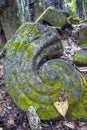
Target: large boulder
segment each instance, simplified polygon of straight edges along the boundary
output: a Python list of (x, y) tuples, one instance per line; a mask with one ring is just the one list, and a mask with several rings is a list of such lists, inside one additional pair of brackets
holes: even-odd
[[(33, 24), (25, 23), (25, 24), (21, 26), (13, 37), (6, 45), (4, 49), (6, 49), (6, 52), (4, 60), (4, 75), (6, 87), (8, 92), (11, 96), (16, 104), (27, 112), (29, 108), (32, 105), (36, 110), (41, 119), (46, 120), (52, 119), (53, 118), (60, 117), (60, 115), (55, 108), (53, 104), (55, 101), (59, 101), (60, 99), (59, 95), (63, 90), (67, 93), (69, 105), (69, 109), (68, 114), (70, 114), (76, 107), (76, 105), (78, 110), (78, 104), (79, 104), (82, 97), (81, 96), (83, 92), (83, 81), (79, 73), (75, 70), (73, 66), (63, 60), (60, 59), (63, 53), (63, 50), (61, 42), (61, 38), (56, 28), (51, 27), (38, 24)], [(77, 117), (74, 119), (78, 119), (82, 117), (82, 115), (84, 111), (85, 115), (84, 119), (87, 119), (87, 109), (81, 111), (83, 112)], [(87, 102), (85, 97), (84, 99), (86, 103), (85, 105), (87, 108)], [(85, 89), (85, 92), (87, 92), (87, 89)], [(75, 113), (71, 115), (73, 116)]]
[(51, 25), (62, 28), (64, 25), (68, 23), (68, 21), (66, 17), (62, 12), (62, 11), (57, 10), (59, 9), (54, 9), (56, 8), (50, 6), (50, 7), (47, 8), (40, 16), (36, 21), (37, 22), (43, 23), (47, 23), (47, 24)]

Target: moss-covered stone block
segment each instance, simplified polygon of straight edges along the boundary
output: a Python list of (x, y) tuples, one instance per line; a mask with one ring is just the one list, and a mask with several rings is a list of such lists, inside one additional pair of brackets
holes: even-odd
[(78, 66), (87, 66), (87, 49), (83, 50), (80, 50), (76, 52), (75, 51), (74, 58), (74, 63)]
[[(33, 106), (36, 110), (41, 119), (46, 120), (52, 119), (61, 116), (55, 108), (53, 104), (55, 101), (59, 101), (59, 93), (64, 90), (66, 91), (68, 96), (69, 108), (68, 112), (69, 114), (74, 113), (76, 106), (78, 110), (78, 105), (82, 99), (82, 95), (84, 95), (84, 91), (83, 90), (84, 86), (83, 81), (80, 75), (75, 69), (73, 66), (63, 60), (60, 59), (60, 57), (63, 53), (63, 49), (60, 36), (56, 30), (56, 28), (51, 27), (38, 24), (34, 24), (26, 23), (19, 28), (14, 36), (5, 46), (6, 52), (4, 60), (4, 72), (5, 84), (8, 92), (16, 104), (24, 110), (27, 111), (30, 106)], [(87, 106), (86, 97), (84, 97), (83, 107)], [(77, 115), (74, 119), (78, 119)], [(82, 118), (83, 114), (79, 116)], [(74, 114), (72, 114), (73, 118)], [(87, 111), (83, 112), (86, 113)]]
[(79, 40), (79, 44), (81, 47), (85, 47), (86, 46), (87, 48), (87, 25), (84, 25), (76, 32), (75, 37), (76, 40)]
[(45, 22), (49, 24), (50, 25), (51, 25), (62, 28), (64, 25), (68, 23), (68, 21), (66, 17), (62, 12), (63, 11), (60, 11), (50, 6), (50, 7), (47, 8), (36, 21), (37, 24), (37, 22), (41, 23)]

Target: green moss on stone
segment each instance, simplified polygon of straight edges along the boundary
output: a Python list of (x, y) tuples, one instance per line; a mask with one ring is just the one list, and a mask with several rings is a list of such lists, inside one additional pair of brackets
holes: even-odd
[(82, 91), (81, 99), (78, 105), (74, 110), (71, 115), (71, 118), (75, 120), (78, 116), (78, 120), (79, 119), (87, 120), (87, 83), (83, 76), (81, 74), (81, 79), (83, 84)]
[(87, 50), (80, 50), (76, 52), (74, 56), (74, 62), (79, 66), (86, 66), (87, 64)]
[(70, 22), (70, 23), (75, 24), (77, 24), (81, 21), (79, 17), (69, 16), (68, 19)]
[[(53, 54), (55, 51), (59, 52), (62, 47), (60, 49), (60, 44), (61, 44), (59, 40), (58, 35), (55, 30), (54, 32), (51, 27), (46, 26), (38, 25), (31, 24), (31, 25), (27, 23), (27, 24), (23, 25), (16, 33), (14, 37), (7, 43), (5, 47), (7, 50), (4, 60), (4, 72), (6, 85), (8, 92), (11, 96), (16, 104), (23, 109), (23, 110), (28, 111), (29, 107), (32, 106), (37, 109), (37, 112), (41, 119), (45, 120), (49, 120), (53, 118), (59, 117), (60, 115), (55, 108), (53, 104), (56, 101), (60, 101), (58, 95), (61, 91), (65, 90), (66, 91), (68, 95), (69, 107), (69, 113), (77, 106), (80, 100), (82, 93), (83, 82), (80, 77), (79, 73), (75, 70), (73, 66), (63, 60), (59, 59), (58, 58), (49, 60), (45, 59), (45, 61), (40, 67), (39, 63), (42, 62), (44, 57), (48, 58), (49, 54), (52, 59)], [(58, 57), (62, 55), (61, 54), (59, 55), (58, 53)]]

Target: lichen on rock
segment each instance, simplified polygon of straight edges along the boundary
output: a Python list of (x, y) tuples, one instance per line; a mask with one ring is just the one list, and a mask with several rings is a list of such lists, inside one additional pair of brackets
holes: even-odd
[(63, 49), (60, 36), (56, 29), (56, 28), (51, 27), (38, 24), (34, 24), (26, 23), (19, 28), (13, 38), (9, 41), (8, 42), (5, 47), (6, 51), (6, 54), (4, 60), (4, 72), (6, 88), (16, 104), (20, 107), (26, 111), (28, 111), (29, 107), (32, 106), (35, 108), (40, 118), (44, 120), (48, 120), (53, 118), (60, 117), (60, 115), (55, 108), (53, 104), (55, 101), (59, 101), (58, 93), (63, 90), (67, 91), (68, 96), (69, 108), (69, 115), (79, 103), (81, 99), (82, 92), (82, 88), (83, 86), (81, 78), (79, 74), (74, 68), (73, 66), (63, 60), (59, 59), (62, 55), (63, 53)]
[(80, 104), (79, 102), (77, 106), (71, 114), (71, 118), (74, 120), (76, 120), (78, 116), (78, 120), (87, 121), (87, 99), (86, 101), (87, 97), (87, 83), (85, 79), (84, 79), (82, 75), (81, 74), (81, 79), (83, 84), (81, 97)]

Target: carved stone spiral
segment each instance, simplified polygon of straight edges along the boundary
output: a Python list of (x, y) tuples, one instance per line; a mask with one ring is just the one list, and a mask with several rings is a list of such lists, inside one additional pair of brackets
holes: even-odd
[(73, 67), (73, 66), (63, 60), (60, 59), (60, 57), (63, 53), (63, 49), (59, 34), (56, 30), (56, 28), (37, 24), (37, 25), (26, 23), (19, 28), (13, 38), (9, 41), (8, 42), (5, 47), (6, 51), (6, 55), (4, 61), (4, 69), (5, 81), (8, 92), (11, 96), (16, 104), (20, 107), (26, 111), (27, 111), (30, 106), (33, 106), (36, 110), (41, 119), (47, 120), (50, 119), (60, 116), (53, 105), (54, 101), (59, 101), (59, 97), (58, 94), (63, 90), (67, 91), (69, 104), (70, 104), (69, 111), (70, 113), (73, 109), (73, 107), (77, 105), (77, 104), (80, 100), (82, 88), (82, 81), (78, 73)]

